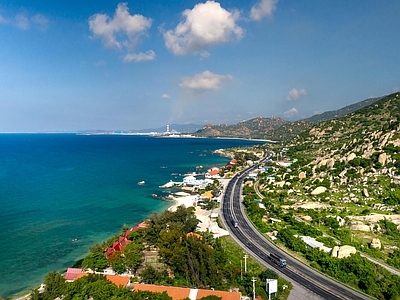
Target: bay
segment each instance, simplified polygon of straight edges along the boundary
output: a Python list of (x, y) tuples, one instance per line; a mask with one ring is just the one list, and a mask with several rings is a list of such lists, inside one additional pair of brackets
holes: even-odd
[[(131, 226), (140, 222), (155, 212), (161, 212), (173, 203), (152, 198), (152, 194), (162, 195), (167, 192), (158, 187), (170, 180), (180, 181), (184, 173), (196, 171), (196, 166), (208, 167), (225, 165), (230, 159), (212, 154), (215, 149), (243, 146), (251, 146), (262, 142), (230, 139), (176, 138), (157, 138), (148, 136), (114, 135), (36, 134), (0, 134), (0, 297), (8, 297), (25, 293), (42, 282), (45, 274), (53, 270), (62, 271), (87, 254), (89, 247), (119, 232), (124, 224)], [(138, 185), (138, 181), (145, 181), (145, 185)]]

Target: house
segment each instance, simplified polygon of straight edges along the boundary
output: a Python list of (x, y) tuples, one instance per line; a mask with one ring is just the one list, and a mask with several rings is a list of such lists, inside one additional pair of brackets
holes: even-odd
[[(114, 284), (119, 287), (130, 287), (130, 276), (111, 275), (105, 275), (106, 279)], [(76, 279), (90, 275), (87, 273), (80, 273)]]
[(107, 258), (111, 257), (115, 252), (122, 252), (125, 246), (130, 243), (130, 241), (126, 236), (120, 236), (118, 240), (119, 241), (114, 242), (111, 247), (109, 247), (105, 250), (105, 254)]
[(202, 194), (202, 198), (207, 200), (211, 200), (213, 197), (212, 191), (207, 191)]
[(304, 236), (294, 235), (298, 238), (299, 238), (305, 242), (309, 248), (317, 248), (324, 252), (329, 253), (331, 252), (332, 248), (326, 247), (322, 242), (318, 242), (316, 239), (309, 236)]
[(206, 173), (205, 174), (205, 178), (220, 178), (219, 172), (220, 174), (220, 168), (216, 167), (211, 167), (213, 168), (208, 169)]
[(258, 173), (254, 172), (252, 172), (248, 174), (247, 178), (252, 179), (257, 179)]
[(78, 275), (82, 273), (82, 269), (78, 268), (68, 268), (66, 273), (64, 277), (66, 281), (74, 281), (78, 276)]
[(228, 163), (233, 166), (234, 165), (238, 162), (237, 161), (236, 159), (233, 159)]
[(277, 161), (276, 164), (281, 167), (290, 167), (291, 165), (291, 164), (290, 160), (286, 159), (282, 159), (284, 160)]
[(204, 297), (214, 295), (221, 298), (223, 300), (240, 300), (242, 296), (240, 292), (234, 292), (220, 291), (190, 288), (185, 288), (169, 286), (162, 286), (146, 284), (134, 284), (134, 291), (147, 291), (160, 293), (165, 292), (174, 300), (181, 300), (187, 298), (191, 300), (195, 300), (200, 299)]
[(199, 179), (201, 180), (196, 179), (196, 177), (192, 175), (191, 175), (183, 178), (183, 185), (186, 186), (191, 187), (196, 186), (200, 186), (203, 182), (203, 180)]

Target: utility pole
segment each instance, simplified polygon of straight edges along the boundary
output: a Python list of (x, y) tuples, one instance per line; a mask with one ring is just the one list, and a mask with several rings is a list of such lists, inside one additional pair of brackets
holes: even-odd
[(248, 257), (246, 253), (244, 256), (244, 261), (245, 263), (244, 268), (244, 272), (247, 273), (247, 259)]
[(242, 267), (242, 260), (240, 261), (241, 265), (241, 280), (243, 280), (242, 274), (243, 276)]
[(253, 288), (253, 300), (255, 300), (255, 295), (256, 297), (255, 292), (255, 284), (256, 280), (253, 276), (252, 278)]

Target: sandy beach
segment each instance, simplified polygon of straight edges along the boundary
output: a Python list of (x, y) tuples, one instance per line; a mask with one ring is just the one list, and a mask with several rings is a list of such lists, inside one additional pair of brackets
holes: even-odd
[[(175, 211), (178, 206), (183, 205), (188, 208), (189, 207), (194, 207), (196, 216), (200, 221), (198, 227), (198, 231), (203, 232), (208, 231), (214, 234), (215, 239), (216, 238), (224, 236), (229, 235), (228, 231), (225, 230), (219, 227), (216, 220), (220, 213), (220, 208), (216, 208), (212, 210), (206, 210), (197, 205), (197, 199), (199, 199), (200, 195), (191, 195), (184, 193), (183, 192), (182, 196), (173, 196), (172, 200), (174, 201), (174, 204), (167, 209), (170, 211)], [(220, 181), (225, 187), (229, 180), (225, 179), (220, 179)]]

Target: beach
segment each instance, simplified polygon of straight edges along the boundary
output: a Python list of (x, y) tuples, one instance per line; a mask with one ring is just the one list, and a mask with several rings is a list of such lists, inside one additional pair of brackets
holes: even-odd
[[(215, 238), (225, 236), (230, 234), (224, 228), (220, 228), (216, 220), (216, 219), (220, 214), (220, 208), (215, 208), (211, 210), (207, 210), (200, 207), (197, 203), (197, 201), (200, 197), (199, 193), (194, 195), (174, 196), (173, 197), (174, 204), (167, 209), (170, 211), (175, 211), (178, 206), (182, 205), (186, 207), (195, 207), (195, 213), (196, 217), (200, 220), (197, 230), (201, 232), (206, 232), (207, 230), (212, 233)], [(223, 186), (224, 191), (226, 186), (229, 181), (228, 179), (219, 179), (220, 182)]]

